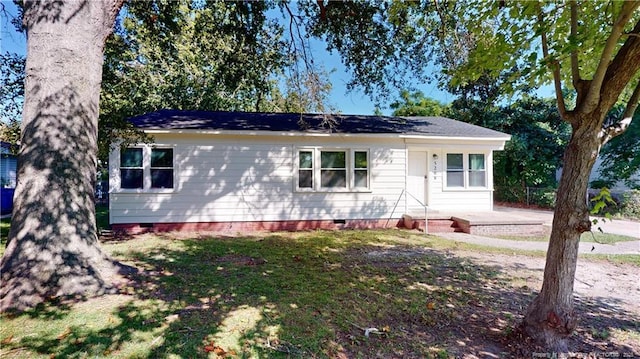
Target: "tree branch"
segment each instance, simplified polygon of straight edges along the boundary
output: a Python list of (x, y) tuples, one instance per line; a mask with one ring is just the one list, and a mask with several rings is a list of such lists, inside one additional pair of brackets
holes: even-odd
[(563, 94), (562, 93), (562, 89), (560, 69), (559, 62), (555, 59), (550, 59), (547, 34), (544, 28), (544, 16), (542, 8), (538, 3), (539, 10), (538, 17), (538, 24), (541, 28), (541, 40), (544, 59), (548, 62), (552, 70), (553, 77), (558, 110), (562, 119), (567, 120), (566, 116), (567, 112)]
[(577, 106), (576, 110), (582, 113), (590, 113), (596, 108), (599, 102), (599, 97), (601, 93), (601, 88), (608, 68), (614, 53), (618, 41), (623, 34), (624, 27), (631, 18), (635, 10), (640, 6), (640, 2), (636, 1), (629, 1), (624, 3), (617, 20), (613, 25), (611, 33), (607, 40), (601, 55), (598, 66), (592, 80), (589, 85), (588, 92), (581, 102)]
[(631, 96), (623, 113), (620, 121), (604, 129), (603, 128), (602, 145), (603, 145), (613, 138), (623, 133), (630, 125), (632, 121), (634, 113), (637, 109), (640, 102), (640, 80), (639, 80)]
[[(579, 68), (579, 62), (577, 50), (577, 46), (574, 46), (571, 52), (571, 61), (572, 81), (575, 89), (578, 87), (581, 80)], [(571, 20), (571, 25), (570, 36), (572, 41), (577, 41), (578, 24), (577, 21), (578, 14), (577, 13), (577, 5), (575, 0), (570, 2)]]
[[(628, 85), (633, 83), (633, 79), (636, 79), (640, 71), (640, 61), (634, 61), (630, 59), (640, 59), (640, 37), (628, 36), (625, 42), (611, 61), (608, 67), (605, 75), (605, 79), (600, 90), (600, 96), (599, 100), (601, 108), (609, 108), (618, 101), (620, 95)], [(640, 19), (635, 25), (631, 33), (640, 34)]]

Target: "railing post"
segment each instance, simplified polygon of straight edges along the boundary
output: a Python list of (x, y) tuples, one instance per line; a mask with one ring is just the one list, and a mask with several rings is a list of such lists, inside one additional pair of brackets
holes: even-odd
[(428, 212), (428, 208), (425, 204), (424, 206), (425, 212), (425, 225), (424, 229), (425, 237), (429, 236), (428, 235), (428, 216), (427, 218)]

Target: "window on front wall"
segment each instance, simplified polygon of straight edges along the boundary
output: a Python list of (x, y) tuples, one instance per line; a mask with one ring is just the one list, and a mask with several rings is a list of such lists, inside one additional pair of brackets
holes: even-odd
[(335, 149), (308, 148), (298, 150), (297, 185), (297, 190), (306, 191), (359, 190), (368, 189), (370, 185), (370, 177), (369, 152), (365, 150)]
[(446, 187), (451, 188), (487, 187), (486, 154), (467, 154), (466, 156), (462, 153), (448, 153), (446, 159)]
[(447, 154), (447, 187), (464, 187), (464, 175), (463, 154)]
[(321, 151), (321, 175), (321, 187), (326, 188), (346, 188), (347, 184), (346, 155), (346, 151)]
[(312, 151), (300, 151), (299, 154), (298, 187), (300, 188), (313, 188), (313, 153)]
[(354, 187), (359, 188), (369, 188), (369, 170), (368, 151), (354, 151)]
[(469, 187), (486, 187), (486, 179), (485, 156), (482, 154), (469, 154)]
[(120, 188), (125, 189), (170, 189), (174, 188), (174, 169), (173, 148), (152, 148), (145, 147), (141, 148), (126, 148), (120, 151)]

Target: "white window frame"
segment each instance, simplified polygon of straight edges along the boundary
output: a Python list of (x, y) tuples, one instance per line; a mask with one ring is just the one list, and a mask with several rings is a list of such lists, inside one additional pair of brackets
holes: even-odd
[[(489, 175), (489, 161), (492, 161), (490, 154), (484, 151), (451, 151), (444, 154), (443, 175), (443, 182), (442, 182), (444, 190), (453, 191), (462, 191), (485, 190), (491, 190), (491, 178)], [(463, 186), (458, 187), (452, 186), (448, 186), (448, 165), (447, 160), (449, 154), (462, 154), (463, 163), (463, 167), (461, 171), (463, 175)], [(471, 186), (469, 175), (471, 171), (469, 159), (470, 155), (482, 155), (484, 158), (484, 178), (485, 186)]]
[[(354, 148), (332, 147), (314, 146), (308, 147), (295, 147), (294, 164), (295, 162), (293, 179), (295, 192), (309, 192), (313, 193), (326, 192), (371, 192), (371, 174), (372, 166), (370, 149), (366, 148)], [(323, 187), (321, 173), (321, 152), (345, 152), (346, 187)], [(300, 168), (300, 152), (312, 152), (312, 187), (300, 187), (300, 171), (306, 170)], [(355, 187), (355, 170), (365, 171), (365, 168), (355, 168), (355, 152), (365, 152), (367, 157), (366, 179), (367, 187)]]
[[(178, 167), (176, 159), (176, 145), (170, 145), (156, 144), (152, 145), (133, 145), (125, 147), (127, 148), (141, 148), (142, 152), (143, 188), (121, 188), (121, 172), (120, 161), (123, 148), (119, 147), (116, 152), (114, 168), (116, 175), (115, 177), (116, 181), (114, 188), (115, 192), (120, 193), (172, 193), (178, 191)], [(173, 172), (173, 188), (151, 188), (151, 154), (153, 149), (172, 149), (172, 167), (162, 167), (165, 168), (172, 168)], [(154, 169), (162, 169), (159, 167), (154, 167)]]
[[(466, 173), (468, 182), (467, 184), (469, 188), (477, 188), (481, 189), (488, 188), (487, 163), (487, 155), (482, 153), (473, 153), (469, 152), (466, 156), (468, 163), (468, 168), (466, 169)], [(475, 186), (471, 185), (471, 176), (472, 172), (482, 172), (484, 175), (484, 186)], [(471, 155), (482, 155), (483, 161), (483, 170), (473, 170), (471, 167)]]

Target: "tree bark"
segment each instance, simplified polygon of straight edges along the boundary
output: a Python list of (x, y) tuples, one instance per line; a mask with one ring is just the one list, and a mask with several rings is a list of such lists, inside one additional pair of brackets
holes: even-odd
[(52, 297), (80, 296), (84, 297), (102, 293), (111, 288), (108, 278), (119, 269), (98, 246), (94, 201), (94, 188), (96, 173), (98, 106), (101, 81), (104, 43), (111, 30), (123, 0), (83, 1), (52, 1), (26, 2), (23, 21), (27, 29), (27, 52), (25, 93), (18, 175), (8, 246), (0, 262), (1, 281), (0, 296), (0, 311), (11, 309), (24, 310)]
[(598, 118), (584, 118), (576, 121), (579, 125), (574, 127), (572, 136), (564, 154), (564, 166), (558, 189), (551, 236), (547, 253), (542, 290), (528, 308), (523, 323), (523, 328), (528, 335), (547, 348), (556, 352), (567, 352), (567, 338), (577, 326), (577, 317), (574, 311), (573, 288), (578, 255), (579, 240), (582, 233), (591, 229), (586, 196), (588, 185), (588, 178), (585, 174), (590, 173), (599, 152), (600, 144), (598, 137), (600, 129), (596, 124), (602, 123)]

